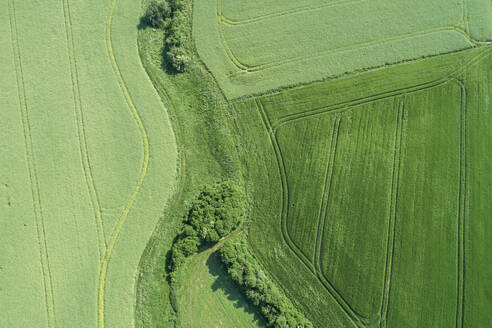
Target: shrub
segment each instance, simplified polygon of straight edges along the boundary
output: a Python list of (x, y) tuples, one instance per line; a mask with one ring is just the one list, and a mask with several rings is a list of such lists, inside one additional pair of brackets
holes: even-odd
[(205, 185), (185, 216), (182, 231), (175, 240), (171, 249), (170, 264), (168, 268), (171, 281), (175, 280), (177, 271), (183, 264), (187, 257), (197, 252), (199, 247), (205, 242), (214, 243), (231, 232), (239, 226), (244, 216), (245, 208), (245, 204), (244, 195), (236, 184), (230, 181), (226, 181), (212, 185)]
[(185, 71), (187, 66), (191, 59), (186, 50), (182, 47), (173, 46), (169, 48), (170, 49), (166, 52), (166, 56), (172, 68), (178, 72), (183, 72)]
[(167, 1), (159, 2), (153, 0), (149, 5), (144, 15), (143, 19), (146, 23), (148, 25), (155, 28), (163, 28), (167, 26), (168, 19), (172, 18), (171, 17), (172, 11), (171, 7)]

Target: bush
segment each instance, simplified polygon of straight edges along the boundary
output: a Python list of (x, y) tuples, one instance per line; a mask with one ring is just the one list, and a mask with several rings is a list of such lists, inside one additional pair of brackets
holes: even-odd
[(245, 211), (245, 202), (243, 194), (237, 185), (230, 181), (226, 181), (212, 185), (205, 185), (185, 216), (182, 231), (175, 240), (171, 249), (170, 263), (169, 268), (171, 281), (175, 280), (177, 271), (183, 264), (187, 257), (197, 252), (199, 247), (205, 242), (214, 243), (231, 232), (239, 226), (243, 219)]
[(191, 59), (186, 50), (182, 47), (171, 46), (169, 49), (166, 53), (166, 56), (173, 69), (178, 72), (183, 72), (185, 71), (187, 66)]
[(290, 301), (265, 274), (260, 265), (249, 251), (249, 247), (245, 238), (238, 240), (230, 240), (226, 241), (219, 251), (220, 257), (232, 279), (242, 288), (246, 296), (260, 311), (267, 321), (268, 327), (283, 328), (312, 328), (313, 324), (299, 312), (295, 308)]
[(152, 0), (147, 9), (143, 18), (147, 25), (156, 28), (166, 28), (168, 22), (171, 17), (172, 11), (171, 7), (167, 1), (159, 2)]

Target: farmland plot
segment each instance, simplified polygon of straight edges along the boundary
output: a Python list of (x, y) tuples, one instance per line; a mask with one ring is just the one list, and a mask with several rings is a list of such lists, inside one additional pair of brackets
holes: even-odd
[[(492, 287), (484, 275), (490, 273), (490, 265), (482, 259), (488, 242), (483, 239), (489, 227), (484, 199), (490, 198), (492, 181), (486, 172), (490, 162), (489, 132), (482, 130), (490, 122), (488, 93), (492, 87), (489, 83), (490, 49), (468, 51), (363, 74), (356, 77), (321, 83), (236, 102), (236, 115), (242, 123), (243, 144), (248, 155), (246, 162), (251, 191), (256, 193), (253, 225), (250, 239), (252, 247), (291, 296), (317, 326), (446, 327), (453, 326), (464, 327), (487, 326), (491, 321), (486, 316), (487, 294)], [(481, 97), (468, 97), (471, 88)], [(274, 196), (266, 197), (265, 187)], [(475, 213), (473, 222), (469, 213)]]
[(7, 0), (0, 2), (2, 19), (0, 25), (2, 72), (0, 80), (5, 118), (2, 122), (1, 170), (0, 177), (2, 185), (0, 219), (5, 229), (1, 231), (0, 280), (0, 306), (4, 314), (0, 319), (1, 327), (118, 327), (133, 326), (134, 278), (140, 255), (174, 183), (176, 153), (173, 135), (165, 110), (141, 66), (136, 48), (136, 27), (140, 10), (139, 5), (122, 3), (124, 16), (111, 10), (117, 3), (91, 1), (79, 2), (60, 1), (44, 3)]
[(492, 12), (490, 3), (482, 0), (450, 2), (446, 1), (376, 1), (356, 0), (295, 2), (291, 1), (255, 2), (225, 1), (224, 0), (196, 2), (194, 16), (195, 36), (198, 52), (213, 72), (228, 97), (233, 98), (253, 93), (260, 93), (283, 86), (298, 84), (355, 71), (456, 51), (480, 45), (492, 38), (492, 32), (486, 21), (491, 19)]

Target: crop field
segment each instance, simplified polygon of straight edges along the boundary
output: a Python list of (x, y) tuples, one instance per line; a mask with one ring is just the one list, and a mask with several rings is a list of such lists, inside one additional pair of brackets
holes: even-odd
[(492, 324), (487, 310), (492, 304), (489, 296), (492, 286), (486, 277), (492, 275), (492, 266), (485, 261), (485, 252), (491, 245), (485, 236), (491, 233), (490, 206), (492, 179), (489, 173), (492, 155), (490, 126), (492, 105), (488, 95), (492, 90), (490, 71), (492, 56), (489, 48), (478, 48), (316, 84), (234, 102), (235, 116), (241, 133), (250, 192), (254, 194), (250, 243), (256, 253), (308, 317), (319, 327), (484, 327)]
[(488, 23), (492, 18), (492, 4), (487, 0), (433, 1), (423, 1), (313, 0), (300, 2), (292, 1), (236, 1), (210, 0), (194, 2), (194, 36), (199, 54), (214, 74), (228, 97), (233, 98), (245, 95), (261, 93), (287, 85), (294, 85), (342, 74), (409, 60), (456, 51), (484, 44), (492, 38), (492, 29)]
[[(323, 328), (492, 327), (492, 263), (490, 259), (492, 241), (492, 0), (268, 0), (239, 0), (43, 1), (0, 0), (0, 251), (0, 327), (180, 328), (296, 326)], [(233, 191), (212, 192), (203, 186), (222, 182), (234, 186)], [(242, 235), (241, 244), (223, 247), (231, 229)]]
[(135, 275), (141, 254), (162, 210), (165, 201), (173, 191), (177, 155), (174, 135), (165, 109), (141, 65), (136, 46), (137, 26), (141, 9), (140, 3), (109, 1), (33, 1), (1, 0), (0, 5), (0, 83), (2, 112), (0, 150), (0, 224), (0, 289), (1, 327), (133, 327)]

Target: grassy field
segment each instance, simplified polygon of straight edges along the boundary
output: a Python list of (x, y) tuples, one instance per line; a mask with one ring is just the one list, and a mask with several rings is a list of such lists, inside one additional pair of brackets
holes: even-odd
[(236, 327), (240, 328), (265, 327), (262, 318), (237, 288), (235, 284), (228, 275), (218, 257), (217, 250), (222, 243), (221, 243), (192, 257), (187, 264), (182, 276), (182, 281), (180, 289), (176, 291), (179, 317), (179, 327)]
[(1, 219), (6, 229), (2, 230), (0, 265), (1, 284), (0, 305), (3, 311), (0, 327), (133, 327), (135, 276), (140, 256), (175, 183), (176, 153), (175, 140), (165, 109), (140, 63), (136, 45), (137, 26), (140, 10), (140, 4), (122, 3), (113, 11), (116, 2), (60, 2), (36, 3), (7, 0), (1, 2), (2, 23), (0, 29), (3, 47), (0, 53), (3, 62), (0, 83), (7, 92), (1, 99), (6, 119), (2, 120)]
[(488, 23), (492, 17), (492, 6), (488, 1), (480, 0), (451, 2), (447, 1), (435, 1), (423, 3), (419, 1), (376, 1), (356, 0), (308, 1), (301, 4), (293, 1), (249, 2), (216, 0), (196, 2), (194, 6), (194, 36), (199, 54), (213, 72), (228, 98), (260, 93), (288, 85), (295, 85), (347, 73), (469, 48), (483, 44), (492, 38), (492, 31)]
[(483, 238), (491, 228), (487, 221), (489, 206), (485, 200), (490, 197), (492, 180), (487, 172), (490, 165), (490, 132), (485, 130), (491, 119), (489, 93), (492, 88), (488, 72), (492, 59), (488, 47), (428, 59), (331, 81), (321, 82), (260, 97), (235, 101), (234, 106), (244, 149), (245, 179), (252, 194), (253, 219), (249, 236), (252, 248), (295, 302), (317, 326), (410, 327), (478, 327), (492, 324), (485, 309), (491, 305), (489, 296), (492, 286), (485, 277), (492, 268), (483, 258), (489, 243)]

